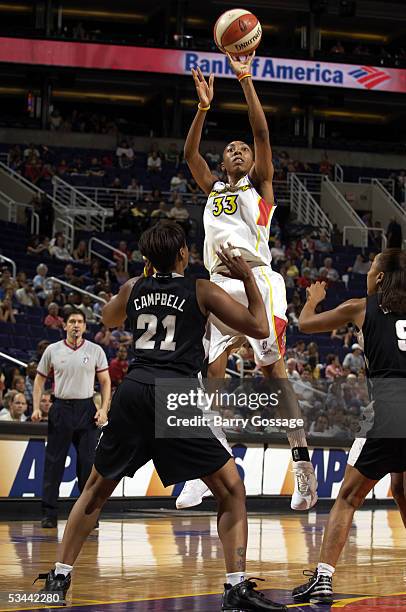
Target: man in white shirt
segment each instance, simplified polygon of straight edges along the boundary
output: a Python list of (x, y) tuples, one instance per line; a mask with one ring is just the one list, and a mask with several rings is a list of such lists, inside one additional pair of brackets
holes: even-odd
[(356, 343), (352, 345), (351, 350), (352, 352), (347, 354), (344, 359), (343, 363), (343, 367), (349, 369), (353, 372), (358, 373), (360, 370), (365, 368), (365, 363), (364, 359), (362, 355), (362, 347)]
[(24, 413), (27, 409), (27, 401), (23, 393), (16, 393), (13, 397), (9, 404), (8, 411), (0, 416), (0, 421), (6, 421), (23, 422), (27, 419)]
[[(66, 339), (49, 345), (45, 350), (38, 365), (33, 392), (33, 413), (31, 418), (33, 422), (40, 421), (42, 417), (40, 401), (48, 374), (53, 368), (55, 385), (54, 390), (55, 400), (49, 413), (48, 437), (46, 451), (44, 470), (42, 505), (43, 516), (42, 527), (51, 528), (57, 526), (57, 501), (66, 459), (71, 443), (75, 446), (77, 453), (77, 473), (79, 490), (82, 491), (92, 468), (98, 436), (98, 428), (107, 422), (107, 413), (111, 392), (111, 385), (106, 356), (101, 346), (83, 339), (86, 328), (86, 316), (81, 310), (73, 309), (64, 316), (64, 328), (66, 332)], [(102, 407), (97, 411), (93, 401), (95, 375), (100, 385), (102, 398)]]

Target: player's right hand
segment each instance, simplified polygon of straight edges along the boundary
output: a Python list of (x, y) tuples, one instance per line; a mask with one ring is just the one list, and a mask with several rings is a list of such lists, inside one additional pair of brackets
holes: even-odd
[(31, 416), (31, 421), (33, 422), (37, 422), (41, 421), (41, 411), (39, 410), (34, 410)]
[(212, 73), (210, 74), (208, 82), (206, 80), (200, 68), (195, 69), (197, 70), (192, 69), (192, 73), (196, 89), (199, 99), (200, 105), (204, 108), (210, 106), (212, 100), (214, 95), (214, 74)]
[(220, 245), (220, 249), (216, 252), (222, 263), (226, 266), (227, 270), (219, 272), (224, 276), (244, 281), (252, 276), (252, 271), (251, 269), (241, 255), (235, 253), (239, 253), (238, 249), (232, 245), (228, 244), (229, 245)]
[(313, 302), (317, 304), (324, 300), (326, 296), (326, 282), (317, 281), (310, 286), (306, 290), (307, 296), (307, 300)]

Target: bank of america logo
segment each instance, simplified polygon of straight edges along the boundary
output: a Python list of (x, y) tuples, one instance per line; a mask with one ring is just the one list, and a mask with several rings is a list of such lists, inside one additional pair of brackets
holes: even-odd
[(368, 89), (372, 89), (376, 87), (382, 83), (390, 79), (390, 76), (384, 71), (374, 67), (362, 66), (350, 72), (349, 71), (349, 75), (356, 79), (357, 82), (361, 84)]

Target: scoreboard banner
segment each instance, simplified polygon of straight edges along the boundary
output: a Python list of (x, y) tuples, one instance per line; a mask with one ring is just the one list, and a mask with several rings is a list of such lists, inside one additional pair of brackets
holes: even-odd
[[(229, 66), (225, 54), (211, 52), (152, 48), (93, 43), (24, 39), (0, 37), (0, 62), (78, 68), (148, 72), (166, 74), (189, 75), (192, 68), (200, 67), (204, 74), (214, 73), (215, 77), (228, 78), (235, 78)], [(406, 69), (385, 68), (372, 66), (265, 57), (255, 57), (252, 66), (253, 77), (261, 81), (378, 91), (406, 93)]]
[[(232, 448), (239, 473), (245, 484), (248, 495), (292, 495), (294, 484), (290, 449), (285, 448), (273, 448), (268, 445), (258, 444), (254, 445), (235, 444)], [(0, 440), (0, 463), (2, 467), (0, 483), (0, 498), (40, 498), (42, 493), (42, 479), (45, 455), (45, 439), (32, 439), (30, 440)], [(314, 466), (319, 485), (318, 492), (320, 498), (336, 498), (344, 476), (348, 453), (343, 449), (318, 449), (311, 450), (311, 459)], [(184, 483), (164, 488), (154, 468), (151, 460), (135, 474), (134, 478), (124, 478), (113, 493), (114, 497), (178, 496)], [(76, 476), (76, 450), (71, 446), (66, 462), (60, 490), (60, 497), (77, 497), (79, 493)], [(390, 475), (378, 482), (368, 497), (374, 496), (381, 499), (390, 497)]]

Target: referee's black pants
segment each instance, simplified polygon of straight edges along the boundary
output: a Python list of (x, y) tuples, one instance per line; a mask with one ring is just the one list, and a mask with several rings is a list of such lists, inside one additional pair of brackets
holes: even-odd
[(48, 422), (48, 434), (44, 467), (42, 503), (42, 512), (44, 517), (57, 517), (57, 502), (59, 494), (59, 490), (65, 467), (66, 458), (72, 442), (77, 452), (77, 473), (79, 490), (82, 491), (91, 471), (94, 460), (95, 450), (99, 435), (99, 431), (94, 420), (96, 409), (92, 398), (80, 400), (69, 400), (55, 399), (49, 413)]

